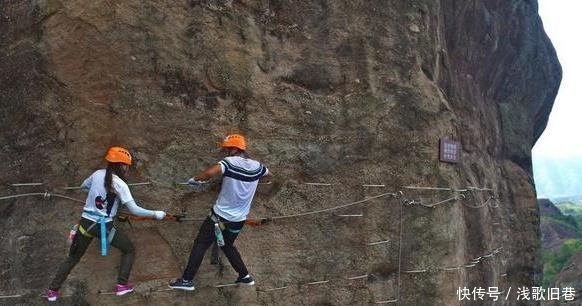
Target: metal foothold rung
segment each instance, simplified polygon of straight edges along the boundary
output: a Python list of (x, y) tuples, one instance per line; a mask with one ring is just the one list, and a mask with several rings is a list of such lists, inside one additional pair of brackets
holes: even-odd
[(10, 184), (10, 186), (15, 187), (32, 186), (40, 186), (45, 184), (43, 183), (12, 183), (14, 184)]
[(375, 302), (375, 304), (385, 304), (398, 302), (398, 299), (391, 299), (393, 300), (379, 301)]
[(228, 287), (235, 286), (239, 285), (236, 283), (232, 283), (230, 284), (223, 284), (213, 286), (216, 288)]
[(307, 182), (303, 183), (306, 185), (317, 186), (331, 186), (334, 184), (330, 183), (326, 183), (312, 182)]
[(456, 271), (460, 269), (460, 267), (449, 267), (447, 268), (442, 268), (442, 270), (447, 271)]
[(364, 275), (363, 275), (351, 277), (345, 278), (348, 280), (354, 280), (359, 279), (366, 278), (370, 275), (366, 274)]
[(322, 284), (329, 283), (329, 280), (324, 280), (322, 281), (318, 281), (307, 283), (304, 284), (306, 285), (311, 285)]
[(427, 269), (422, 269), (420, 270), (412, 270), (402, 271), (405, 273), (424, 273), (428, 271)]
[[(0, 299), (18, 298), (24, 296), (21, 294), (17, 294), (19, 295), (8, 295), (0, 296)], [(45, 295), (44, 297), (46, 297)]]
[(334, 216), (341, 217), (362, 217), (365, 215), (361, 214), (337, 214)]
[(367, 243), (367, 245), (371, 245), (370, 246), (382, 244), (388, 243), (391, 241), (389, 240), (385, 240), (383, 241), (379, 241), (375, 242)]
[(257, 291), (264, 292), (269, 292), (274, 291), (283, 290), (288, 288), (288, 286), (282, 286), (284, 287), (271, 288), (269, 289), (259, 290)]

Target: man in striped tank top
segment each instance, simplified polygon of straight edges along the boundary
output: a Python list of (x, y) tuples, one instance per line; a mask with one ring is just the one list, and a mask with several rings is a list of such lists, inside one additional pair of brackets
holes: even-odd
[(245, 155), (246, 143), (244, 136), (237, 134), (233, 134), (226, 137), (221, 145), (227, 156), (217, 164), (210, 167), (199, 175), (188, 180), (189, 185), (197, 186), (213, 178), (222, 176), (222, 187), (217, 199), (210, 213), (201, 226), (197, 237), (194, 242), (188, 263), (183, 273), (182, 277), (170, 283), (170, 288), (192, 291), (195, 287), (193, 279), (203, 259), (206, 250), (216, 241), (221, 245), (223, 241), (217, 241), (215, 230), (217, 223), (224, 240), (222, 250), (232, 266), (239, 275), (235, 283), (243, 285), (254, 285), (254, 280), (250, 275), (238, 251), (234, 245), (235, 240), (243, 227), (256, 191), (259, 179), (271, 175), (268, 169), (259, 162), (249, 158)]

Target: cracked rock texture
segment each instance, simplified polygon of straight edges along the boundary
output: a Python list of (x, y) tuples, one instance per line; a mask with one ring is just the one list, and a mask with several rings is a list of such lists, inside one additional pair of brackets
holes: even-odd
[[(259, 187), (252, 212), (253, 216), (289, 214), (340, 205), (389, 191), (404, 190), (404, 197), (431, 204), (451, 197), (450, 191), (412, 191), (401, 186), (486, 187), (494, 189), (499, 208), (488, 205), (475, 209), (491, 195), (486, 191), (467, 191), (464, 199), (429, 208), (414, 205), (401, 208), (399, 200), (383, 198), (337, 212), (365, 217), (341, 217), (330, 214), (276, 221), (261, 227), (248, 227), (236, 243), (257, 281), (257, 287), (213, 289), (212, 285), (232, 282), (236, 275), (223, 257), (224, 267), (210, 265), (207, 258), (196, 278), (201, 288), (193, 293), (150, 292), (180, 274), (200, 223), (136, 222), (133, 227), (119, 225), (133, 238), (138, 253), (131, 280), (137, 285), (137, 292), (127, 298), (95, 294), (113, 287), (119, 254), (101, 259), (94, 245), (64, 284), (61, 305), (364, 305), (399, 298), (400, 305), (462, 305), (456, 294), (457, 287), (529, 287), (539, 284), (539, 216), (531, 173), (531, 148), (544, 129), (561, 79), (561, 68), (538, 15), (536, 0), (374, 0), (332, 1), (321, 0), (155, 1), (5, 0), (0, 2), (0, 146), (2, 195), (49, 190), (78, 183), (101, 165), (106, 148), (116, 143), (130, 147), (136, 159), (129, 181), (153, 181), (153, 185), (132, 188), (135, 197), (146, 207), (204, 217), (217, 195), (217, 183), (202, 192), (175, 187), (174, 182), (182, 181), (220, 158), (216, 145), (229, 131), (247, 134), (251, 155), (265, 163), (276, 176), (274, 184)], [(10, 305), (45, 305), (37, 295), (44, 290), (66, 252), (65, 237), (80, 215), (79, 203), (56, 198), (29, 197), (0, 202), (0, 293), (24, 295), (20, 298), (0, 301)], [(457, 164), (438, 163), (438, 140), (445, 137), (462, 142), (461, 161)], [(445, 273), (434, 268), (459, 266), (500, 246), (502, 251), (472, 268)], [(46, 181), (44, 187), (8, 188), (9, 183)], [(398, 279), (399, 262), (403, 271), (429, 268), (429, 273), (402, 273)], [(338, 183), (331, 186), (300, 185), (298, 181)], [(495, 305), (520, 305), (514, 297)], [(330, 279), (330, 283), (308, 286), (303, 283)], [(363, 184), (387, 184), (385, 189), (359, 186)], [(258, 291), (288, 285), (286, 290), (271, 292)], [(341, 280), (364, 274), (371, 274), (365, 279)], [(368, 247), (367, 243), (384, 240), (391, 242)], [(83, 199), (82, 193), (68, 192), (69, 196)]]

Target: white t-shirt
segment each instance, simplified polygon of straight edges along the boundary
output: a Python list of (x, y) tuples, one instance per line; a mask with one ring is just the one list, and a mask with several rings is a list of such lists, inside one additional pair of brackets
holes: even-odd
[(249, 213), (252, 201), (260, 178), (268, 174), (268, 169), (257, 161), (247, 158), (239, 156), (231, 156), (219, 161), (222, 170), (223, 178), (222, 186), (216, 202), (213, 208), (216, 214), (229, 221), (236, 222), (244, 221)]
[(96, 222), (99, 221), (100, 215), (106, 217), (106, 222), (111, 222), (116, 215), (120, 203), (127, 205), (131, 213), (136, 215), (150, 217), (154, 215), (153, 211), (144, 209), (136, 205), (127, 184), (115, 174), (112, 175), (112, 186), (116, 194), (115, 200), (108, 217), (107, 212), (107, 192), (104, 185), (106, 171), (104, 168), (96, 171), (82, 183), (81, 188), (88, 191), (88, 196), (87, 196), (82, 217)]

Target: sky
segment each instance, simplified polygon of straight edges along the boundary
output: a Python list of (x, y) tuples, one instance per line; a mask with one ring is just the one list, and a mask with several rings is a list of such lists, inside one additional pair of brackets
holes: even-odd
[(561, 85), (545, 131), (536, 144), (533, 149), (534, 156), (562, 157), (566, 156), (570, 157), (577, 156), (582, 157), (582, 139), (581, 135), (582, 109), (582, 37), (582, 19), (580, 15), (582, 4), (582, 0), (539, 0), (539, 12), (546, 32), (550, 38), (555, 48), (563, 70), (563, 76)]

